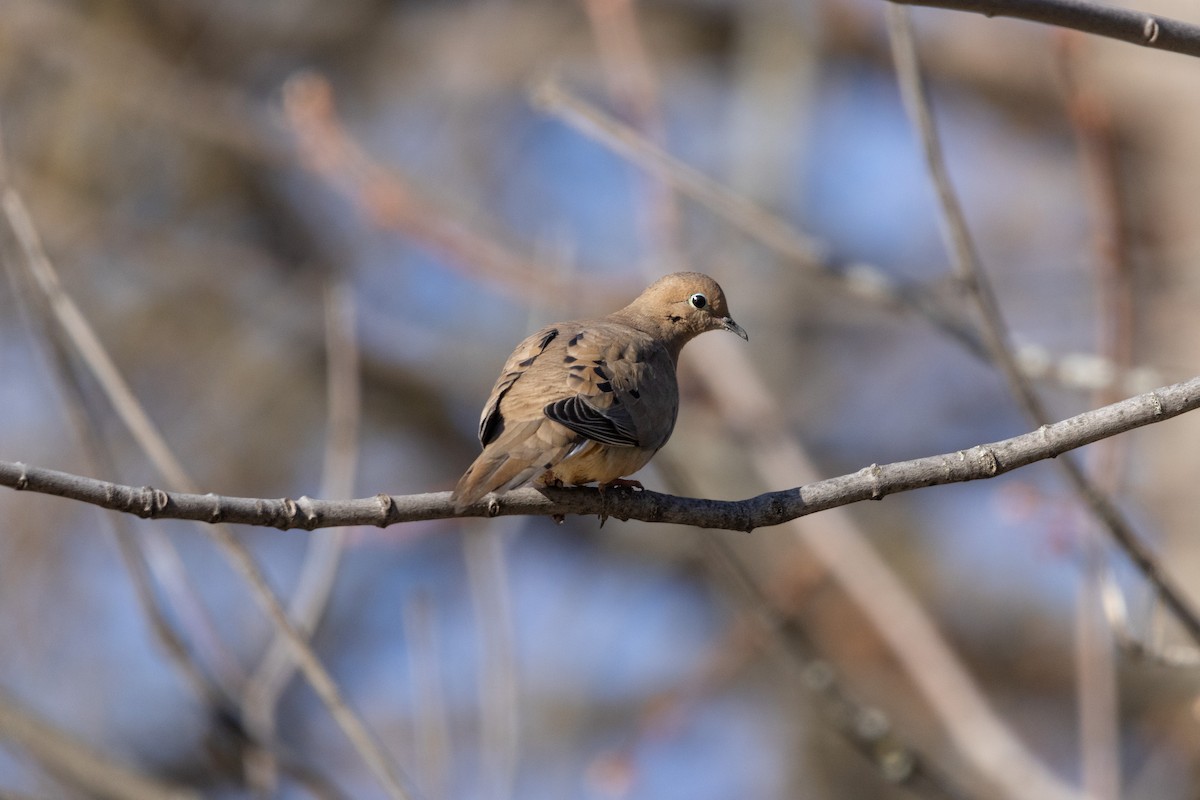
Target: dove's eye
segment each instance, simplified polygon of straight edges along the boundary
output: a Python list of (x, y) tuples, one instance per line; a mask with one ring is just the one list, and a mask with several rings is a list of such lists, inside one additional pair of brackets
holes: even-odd
[(695, 309), (703, 309), (707, 304), (707, 299), (705, 295), (701, 293), (696, 293), (689, 298), (689, 302)]

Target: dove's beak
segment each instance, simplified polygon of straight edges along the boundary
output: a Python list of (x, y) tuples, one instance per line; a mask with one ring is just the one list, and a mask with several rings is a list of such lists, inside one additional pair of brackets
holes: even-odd
[(726, 317), (721, 320), (722, 328), (735, 334), (748, 341), (748, 335), (746, 331), (730, 317)]

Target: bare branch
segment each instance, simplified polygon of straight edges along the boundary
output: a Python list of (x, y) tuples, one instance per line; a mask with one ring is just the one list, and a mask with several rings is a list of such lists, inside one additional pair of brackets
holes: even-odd
[(850, 474), (738, 501), (686, 498), (649, 491), (602, 493), (594, 489), (523, 489), (483, 499), (456, 516), (447, 492), (400, 496), (378, 495), (354, 500), (262, 499), (168, 492), (150, 487), (131, 487), (13, 462), (0, 461), (0, 485), (73, 499), (146, 518), (221, 522), (306, 530), (345, 525), (389, 526), (396, 523), (450, 518), (455, 516), (486, 517), (517, 515), (592, 514), (609, 517), (743, 531), (776, 525), (816, 512), (918, 488), (991, 478), (1100, 440), (1200, 408), (1200, 376), (1189, 380), (1096, 409), (1012, 438), (953, 452), (883, 465), (873, 465)]
[(989, 17), (1001, 16), (1022, 19), (1080, 31), (1157, 49), (1200, 57), (1200, 27), (1174, 19), (1082, 0), (889, 0), (897, 4), (923, 6), (979, 13)]

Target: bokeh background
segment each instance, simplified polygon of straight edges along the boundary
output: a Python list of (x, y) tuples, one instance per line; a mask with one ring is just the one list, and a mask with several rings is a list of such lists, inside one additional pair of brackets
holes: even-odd
[[(61, 334), (26, 266), (29, 253), (13, 230), (13, 196), (25, 206), (60, 280), (197, 490), (244, 496), (359, 496), (448, 490), (475, 455), (478, 411), (510, 347), (542, 323), (615, 310), (661, 273), (687, 267), (716, 276), (751, 341), (706, 335), (683, 354), (681, 416), (671, 443), (639, 477), (650, 489), (733, 500), (881, 463), (970, 447), (1031, 429), (997, 370), (950, 333), (977, 324), (943, 249), (936, 201), (893, 72), (883, 1), (616, 0), (429, 2), (274, 0), (259, 2), (3, 0), (0, 4), (0, 127), (8, 179), (0, 304), (0, 457), (142, 486), (179, 483), (148, 456), (75, 344)], [(422, 798), (697, 798), (1194, 797), (1200, 770), (1196, 672), (1188, 642), (1049, 462), (989, 481), (913, 492), (746, 535), (582, 518), (434, 522), (316, 534), (237, 528), (282, 598), (304, 597), (317, 655)], [(1194, 60), (1019, 22), (917, 8), (913, 22), (953, 180), (1027, 372), (1057, 418), (1196, 372), (1200, 101)], [(275, 632), (243, 582), (197, 525), (114, 518), (77, 502), (0, 492), (0, 796), (45, 798), (166, 796), (105, 787), (95, 763), (203, 797), (381, 797), (383, 792), (307, 684), (269, 657)], [(1200, 552), (1195, 533), (1199, 421), (1184, 417), (1080, 452), (1193, 602), (1200, 603)], [(753, 205), (749, 232), (682, 187), (691, 169)], [(636, 135), (632, 157), (581, 127), (580, 118), (618, 123)], [(187, 655), (170, 656), (147, 608), (159, 608)], [(897, 299), (897, 286), (946, 312), (940, 324)], [(1153, 11), (1195, 19), (1194, 5), (1164, 0)], [(273, 671), (277, 703), (253, 699)], [(644, 168), (657, 151), (677, 160), (663, 172)], [(79, 747), (97, 762), (73, 772)]]

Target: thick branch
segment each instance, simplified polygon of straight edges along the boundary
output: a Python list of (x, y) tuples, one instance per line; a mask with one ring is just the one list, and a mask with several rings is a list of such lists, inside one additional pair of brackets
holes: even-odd
[[(779, 524), (814, 512), (923, 487), (989, 478), (1138, 427), (1162, 421), (1200, 407), (1199, 377), (1062, 420), (1016, 437), (947, 454), (867, 467), (854, 473), (739, 501), (722, 501), (680, 497), (649, 491), (608, 491), (605, 495), (594, 489), (524, 489), (485, 499), (468, 508), (461, 516), (596, 514), (610, 517), (742, 531)], [(310, 529), (347, 525), (387, 526), (395, 523), (456, 517), (447, 492), (338, 501), (246, 498), (167, 492), (149, 487), (129, 487), (18, 463), (0, 462), (0, 485), (70, 498), (147, 518), (176, 519)]]
[(890, 0), (899, 4), (925, 6), (980, 13), (989, 17), (1000, 16), (1024, 19), (1116, 39), (1152, 48), (1200, 57), (1200, 26), (1142, 12), (1081, 0)]

